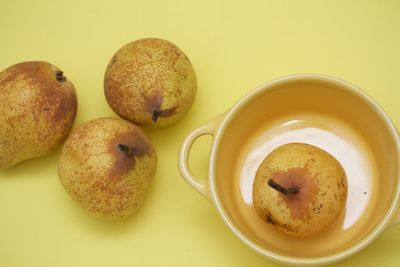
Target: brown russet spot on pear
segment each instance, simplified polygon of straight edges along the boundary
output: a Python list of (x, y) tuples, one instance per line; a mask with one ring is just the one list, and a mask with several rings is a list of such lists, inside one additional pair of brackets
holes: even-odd
[(132, 214), (141, 204), (156, 172), (157, 160), (156, 153), (151, 143), (139, 127), (127, 121), (117, 118), (99, 118), (87, 122), (76, 128), (66, 141), (61, 153), (58, 171), (61, 183), (74, 200), (84, 209), (95, 216), (105, 219), (112, 220), (125, 218)]
[(104, 84), (105, 96), (112, 109), (120, 116), (139, 125), (154, 126), (163, 126), (171, 124), (179, 120), (185, 115), (192, 105), (196, 96), (197, 84), (195, 73), (193, 68), (190, 62), (184, 53), (174, 44), (165, 40), (154, 38), (148, 38), (132, 42), (119, 49), (109, 62), (105, 75)]
[(163, 97), (160, 91), (156, 91), (154, 94), (148, 97), (145, 97), (145, 101), (144, 104), (148, 112), (152, 114), (152, 122), (156, 124), (159, 117), (166, 118), (172, 116), (176, 111), (176, 106), (170, 108), (164, 109), (162, 109)]
[(275, 182), (284, 188), (291, 189), (293, 193), (290, 195), (286, 195), (282, 196), (282, 200), (284, 201), (290, 212), (293, 218), (299, 219), (303, 218), (307, 216), (309, 211), (309, 205), (310, 203), (314, 204), (316, 202), (318, 193), (318, 187), (315, 180), (310, 175), (306, 166), (302, 168), (292, 168), (285, 171), (278, 171), (272, 174), (271, 179), (268, 180), (268, 182), (273, 181)]
[(109, 153), (112, 154), (115, 159), (114, 163), (109, 173), (110, 177), (120, 177), (124, 174), (135, 168), (136, 158), (151, 154), (152, 150), (151, 145), (147, 139), (140, 135), (139, 131), (135, 129), (124, 133), (115, 134), (113, 138), (109, 141), (108, 150)]
[(72, 83), (64, 76), (62, 71), (55, 66), (47, 62), (39, 61), (18, 63), (0, 72), (0, 168), (7, 168), (25, 160), (45, 155), (62, 143), (70, 131), (76, 115), (77, 107), (77, 99), (75, 89)]
[(344, 170), (338, 161), (326, 151), (311, 145), (300, 143), (290, 143), (277, 148), (266, 157), (257, 170), (253, 186), (253, 203), (256, 211), (260, 217), (279, 231), (296, 238), (306, 238), (325, 231), (338, 220), (344, 209), (347, 197), (347, 178)]

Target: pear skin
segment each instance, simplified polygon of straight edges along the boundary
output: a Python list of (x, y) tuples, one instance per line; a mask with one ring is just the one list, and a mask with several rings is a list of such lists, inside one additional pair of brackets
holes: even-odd
[(105, 74), (104, 85), (105, 96), (111, 108), (121, 117), (138, 125), (159, 127), (174, 123), (181, 119), (188, 111), (192, 105), (196, 96), (197, 84), (195, 73), (190, 61), (182, 51), (172, 43), (165, 40), (153, 38), (148, 38), (132, 42), (124, 46), (116, 52), (109, 63)]
[(34, 61), (30, 62), (24, 62), (16, 64), (0, 72), (0, 169), (5, 169), (27, 159), (38, 157), (48, 154), (51, 150), (60, 145), (70, 132), (72, 126), (76, 115), (77, 107), (77, 98), (74, 86), (64, 75), (62, 71), (55, 66), (49, 63), (40, 61)]
[(295, 238), (306, 238), (324, 232), (337, 221), (344, 209), (347, 197), (347, 178), (344, 170), (338, 161), (326, 151), (311, 145), (300, 143), (291, 143), (279, 147), (270, 153), (264, 160), (258, 168), (253, 186), (253, 199), (255, 210), (263, 220), (272, 225), (277, 230)]
[(75, 129), (65, 143), (60, 156), (58, 171), (60, 180), (65, 189), (76, 202), (80, 206), (94, 216), (109, 220), (123, 219), (133, 214), (141, 204), (156, 172), (157, 160), (156, 153), (151, 143), (139, 127), (127, 121), (117, 118), (100, 118), (86, 122)]

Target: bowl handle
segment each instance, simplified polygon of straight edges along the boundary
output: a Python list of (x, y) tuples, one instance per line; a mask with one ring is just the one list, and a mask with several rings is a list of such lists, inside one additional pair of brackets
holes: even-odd
[(179, 168), (182, 175), (186, 182), (197, 191), (208, 199), (211, 200), (209, 188), (206, 179), (200, 179), (195, 177), (191, 172), (189, 166), (189, 154), (192, 146), (196, 140), (200, 137), (204, 135), (209, 135), (213, 137), (218, 124), (218, 120), (214, 119), (204, 124), (193, 130), (187, 135), (182, 144), (180, 148), (179, 155)]

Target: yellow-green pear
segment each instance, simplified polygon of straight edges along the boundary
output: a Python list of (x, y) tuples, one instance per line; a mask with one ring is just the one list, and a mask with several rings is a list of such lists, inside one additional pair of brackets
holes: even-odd
[(112, 109), (121, 117), (139, 125), (152, 126), (163, 126), (171, 124), (179, 120), (185, 115), (192, 105), (196, 96), (197, 84), (195, 73), (193, 68), (189, 60), (186, 56), (177, 46), (170, 42), (165, 40), (153, 38), (148, 38), (132, 42), (124, 46), (116, 52), (109, 63), (105, 74), (104, 87), (105, 95), (108, 102)]
[(74, 200), (84, 209), (98, 217), (110, 220), (126, 218), (134, 212), (143, 201), (148, 188), (152, 181), (156, 171), (157, 161), (157, 156), (152, 144), (139, 127), (127, 121), (117, 118), (99, 118), (87, 122), (77, 127), (70, 135), (65, 143), (60, 156), (58, 172), (61, 183)]
[(0, 73), (0, 169), (5, 169), (25, 160), (45, 155), (62, 143), (70, 131), (76, 115), (77, 107), (77, 98), (73, 84), (67, 79), (59, 68), (49, 63), (41, 61), (33, 61), (31, 62), (24, 62), (16, 64), (6, 69)]
[(279, 147), (269, 154), (258, 168), (253, 186), (253, 200), (255, 209), (262, 219), (271, 224), (279, 231), (295, 238), (303, 238), (312, 236), (325, 231), (339, 218), (345, 206), (347, 195), (347, 178), (344, 170), (338, 161), (331, 155), (318, 147), (301, 143), (291, 143)]

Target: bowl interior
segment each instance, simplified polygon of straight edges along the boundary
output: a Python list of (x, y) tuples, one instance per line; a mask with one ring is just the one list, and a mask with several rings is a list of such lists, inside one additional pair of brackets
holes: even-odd
[[(322, 257), (332, 255), (352, 246), (364, 239), (382, 222), (396, 197), (397, 184), (399, 175), (397, 137), (380, 110), (367, 96), (346, 83), (327, 78), (305, 77), (288, 79), (268, 84), (254, 91), (240, 102), (224, 121), (217, 140), (219, 144), (213, 164), (214, 168), (213, 181), (216, 190), (215, 197), (222, 207), (233, 226), (258, 246), (278, 254), (301, 258)], [(294, 239), (276, 231), (272, 226), (261, 219), (254, 210), (252, 200), (252, 185), (256, 170), (263, 159), (277, 146), (291, 142), (302, 142), (315, 145), (327, 151), (337, 158), (346, 171), (349, 186), (346, 208), (336, 223), (325, 232), (314, 237), (303, 239)]]

